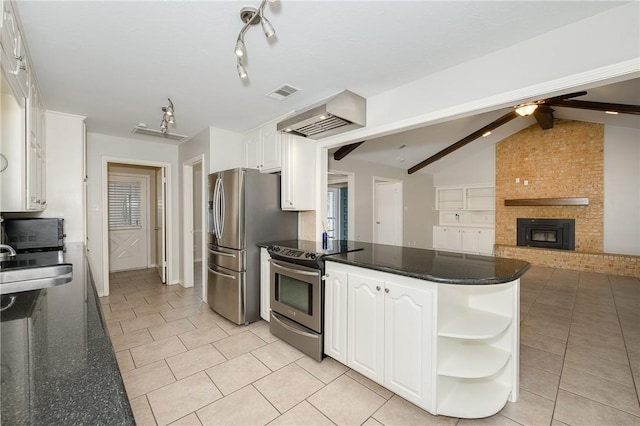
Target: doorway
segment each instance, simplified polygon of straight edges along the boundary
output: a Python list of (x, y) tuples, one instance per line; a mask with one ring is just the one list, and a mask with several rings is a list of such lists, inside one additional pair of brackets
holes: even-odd
[(327, 219), (325, 226), (329, 239), (351, 240), (355, 240), (355, 231), (354, 220), (355, 216), (354, 187), (354, 173), (334, 170), (329, 170), (328, 175), (327, 200)]
[(373, 203), (374, 208), (373, 217), (373, 242), (379, 244), (398, 245), (402, 245), (403, 222), (402, 206), (403, 202), (403, 185), (402, 181), (378, 177), (374, 177), (373, 188), (374, 186)]
[[(167, 283), (169, 274), (170, 245), (166, 242), (169, 238), (168, 226), (170, 222), (167, 209), (169, 196), (167, 190), (169, 179), (168, 174), (169, 164), (139, 161), (134, 163), (124, 159), (103, 157), (102, 188), (104, 209), (102, 209), (103, 270), (104, 296), (109, 295), (110, 272), (145, 269), (157, 274), (163, 284)], [(118, 191), (126, 192), (119, 201), (110, 195)], [(130, 231), (137, 231), (138, 235), (133, 235)], [(117, 224), (117, 220), (121, 221), (119, 230)]]
[(149, 183), (149, 176), (137, 174), (127, 174), (110, 172), (108, 176), (108, 213), (109, 235), (109, 273), (129, 270), (150, 268), (151, 251), (150, 230), (151, 221), (149, 209), (150, 204)]
[(204, 252), (206, 245), (207, 230), (206, 213), (207, 175), (205, 171), (204, 154), (183, 162), (183, 257), (183, 283), (185, 287), (194, 287), (194, 293), (206, 300), (206, 265)]

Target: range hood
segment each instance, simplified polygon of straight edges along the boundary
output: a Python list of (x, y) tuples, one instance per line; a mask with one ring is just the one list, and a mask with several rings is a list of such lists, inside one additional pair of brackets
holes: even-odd
[(366, 99), (350, 91), (346, 90), (319, 104), (306, 109), (282, 121), (277, 124), (277, 131), (289, 133), (313, 139), (318, 139), (334, 135), (365, 126), (366, 122)]

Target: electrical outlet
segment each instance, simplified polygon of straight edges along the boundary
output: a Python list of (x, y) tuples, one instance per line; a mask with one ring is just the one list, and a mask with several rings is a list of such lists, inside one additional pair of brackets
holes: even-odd
[(515, 178), (515, 183), (518, 184), (520, 183), (520, 178), (518, 177)]
[(529, 181), (528, 180), (524, 180), (524, 185), (527, 186), (529, 185)]

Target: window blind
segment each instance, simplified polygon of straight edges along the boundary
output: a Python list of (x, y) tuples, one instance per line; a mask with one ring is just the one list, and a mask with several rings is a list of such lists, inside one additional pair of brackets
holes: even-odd
[(141, 186), (140, 182), (133, 182), (111, 181), (108, 184), (108, 211), (109, 229), (114, 230), (126, 228), (141, 228)]

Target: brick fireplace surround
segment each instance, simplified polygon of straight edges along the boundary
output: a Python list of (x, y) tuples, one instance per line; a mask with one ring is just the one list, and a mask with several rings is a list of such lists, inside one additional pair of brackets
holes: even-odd
[[(503, 140), (496, 145), (496, 199), (495, 256), (522, 259), (536, 265), (635, 277), (640, 279), (640, 256), (603, 253), (604, 159), (604, 126), (600, 124), (563, 120), (555, 120), (553, 129), (543, 130), (535, 124)], [(576, 219), (575, 251), (522, 247), (516, 246), (516, 221), (517, 217), (542, 218), (563, 218)], [(588, 206), (505, 206), (504, 199), (568, 198), (566, 197), (587, 197), (590, 201)], [(521, 183), (515, 183), (518, 177)], [(529, 185), (523, 185), (526, 179)]]

